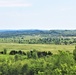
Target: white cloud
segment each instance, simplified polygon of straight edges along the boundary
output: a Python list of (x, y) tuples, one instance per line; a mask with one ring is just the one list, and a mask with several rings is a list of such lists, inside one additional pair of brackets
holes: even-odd
[(30, 3), (21, 2), (15, 1), (0, 1), (0, 7), (29, 7), (33, 5)]

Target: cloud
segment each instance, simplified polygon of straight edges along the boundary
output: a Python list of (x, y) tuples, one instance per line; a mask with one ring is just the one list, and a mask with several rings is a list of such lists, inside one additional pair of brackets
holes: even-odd
[(21, 2), (13, 1), (0, 1), (0, 7), (29, 7), (33, 5), (30, 3)]

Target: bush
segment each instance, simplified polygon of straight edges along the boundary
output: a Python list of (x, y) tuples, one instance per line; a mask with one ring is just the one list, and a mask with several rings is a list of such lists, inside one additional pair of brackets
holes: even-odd
[(76, 60), (76, 45), (75, 48), (73, 51), (73, 55), (75, 62)]
[(7, 50), (8, 49), (4, 48), (3, 54), (7, 54)]

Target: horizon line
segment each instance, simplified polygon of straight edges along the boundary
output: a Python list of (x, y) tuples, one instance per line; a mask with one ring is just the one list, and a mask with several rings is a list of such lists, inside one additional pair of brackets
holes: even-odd
[(13, 30), (17, 31), (15, 30), (76, 30), (76, 29), (1, 29), (0, 30), (4, 31), (3, 30), (9, 31), (8, 30), (10, 31)]

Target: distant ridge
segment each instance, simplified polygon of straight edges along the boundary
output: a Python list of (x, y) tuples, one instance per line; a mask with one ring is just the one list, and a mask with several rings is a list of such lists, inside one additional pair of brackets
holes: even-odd
[(52, 38), (52, 36), (76, 36), (76, 30), (0, 30), (0, 38), (9, 37), (17, 36), (28, 35), (42, 35), (40, 36), (47, 35), (48, 36), (49, 34)]

